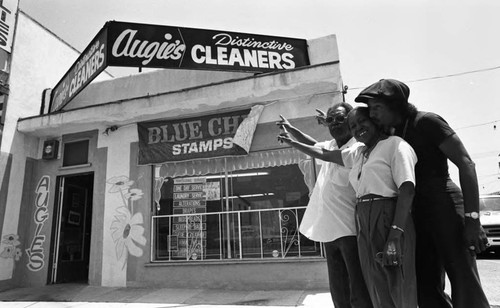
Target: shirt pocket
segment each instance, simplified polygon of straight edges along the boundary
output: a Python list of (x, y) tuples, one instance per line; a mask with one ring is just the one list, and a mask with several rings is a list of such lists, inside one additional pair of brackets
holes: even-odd
[(344, 187), (349, 185), (349, 175), (350, 169), (336, 164), (332, 164), (331, 167), (332, 180), (335, 184), (340, 186), (344, 186)]

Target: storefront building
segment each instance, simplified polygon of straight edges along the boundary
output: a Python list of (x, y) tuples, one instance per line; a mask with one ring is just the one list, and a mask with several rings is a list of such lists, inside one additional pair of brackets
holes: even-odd
[[(38, 146), (33, 146), (39, 141), (33, 140), (24, 140), (32, 137), (21, 133), (17, 130), (18, 118), (40, 115), (41, 99), (46, 88), (53, 87), (78, 56), (79, 52), (70, 46), (31, 17), (17, 8), (17, 1), (4, 1), (1, 9), (5, 18), (0, 23), (9, 22), (8, 30), (13, 32), (14, 36), (5, 47), (9, 47), (9, 52), (7, 58), (1, 60), (3, 71), (0, 81), (1, 92), (2, 114), (0, 122), (0, 272), (0, 290), (11, 287), (19, 277), (14, 277), (14, 268), (22, 267), (21, 262), (26, 253), (25, 246), (27, 240), (24, 230), (30, 223), (20, 220), (25, 188), (25, 174), (32, 172), (26, 169), (28, 159), (37, 159)], [(103, 72), (95, 80), (105, 80), (111, 77), (107, 72)], [(45, 225), (43, 231), (50, 229), (50, 226)], [(16, 6), (11, 6), (14, 2)]]
[(91, 84), (81, 89), (68, 101), (61, 95), (57, 107), (45, 114), (19, 119), (16, 133), (24, 137), (23, 147), (29, 153), (24, 173), (18, 174), (23, 184), (17, 232), (7, 239), (3, 233), (4, 244), (20, 250), (12, 267), (0, 267), (2, 271), (12, 271), (12, 285), (42, 285), (50, 283), (79, 282), (105, 286), (149, 286), (244, 289), (273, 289), (327, 287), (326, 267), (321, 245), (302, 236), (297, 230), (318, 170), (311, 159), (291, 148), (277, 142), (278, 128), (275, 123), (282, 114), (298, 127), (319, 140), (332, 138), (314, 121), (315, 109), (327, 110), (333, 103), (342, 101), (343, 96), (336, 39), (334, 35), (307, 41), (308, 65), (259, 73), (249, 72), (182, 69), (165, 69)]

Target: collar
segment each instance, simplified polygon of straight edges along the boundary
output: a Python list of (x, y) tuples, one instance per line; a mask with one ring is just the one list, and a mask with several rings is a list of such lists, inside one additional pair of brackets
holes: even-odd
[(339, 148), (337, 143), (335, 139), (331, 139), (333, 140), (331, 141), (333, 146), (338, 149), (341, 150), (348, 148), (355, 144), (357, 142), (354, 137), (351, 137), (351, 139), (341, 147)]

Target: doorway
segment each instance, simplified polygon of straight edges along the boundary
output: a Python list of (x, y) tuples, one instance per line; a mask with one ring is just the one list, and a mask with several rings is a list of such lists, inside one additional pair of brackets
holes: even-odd
[(57, 193), (58, 199), (56, 206), (54, 225), (53, 251), (52, 260), (51, 283), (60, 283), (79, 282), (88, 283), (91, 229), (93, 185), (94, 177), (93, 173), (65, 176), (61, 176), (57, 178)]

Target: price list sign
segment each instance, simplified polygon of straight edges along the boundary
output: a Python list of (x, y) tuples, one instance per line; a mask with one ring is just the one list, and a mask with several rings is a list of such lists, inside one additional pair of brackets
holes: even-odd
[(207, 199), (205, 190), (206, 182), (206, 178), (202, 177), (194, 178), (179, 178), (174, 180), (173, 195), (173, 214), (178, 215), (186, 215), (173, 218), (172, 231), (172, 237), (176, 237), (176, 241), (170, 241), (170, 248), (172, 257), (179, 257), (194, 260), (205, 256), (207, 231), (206, 226), (206, 215), (194, 215), (206, 213), (206, 207)]

